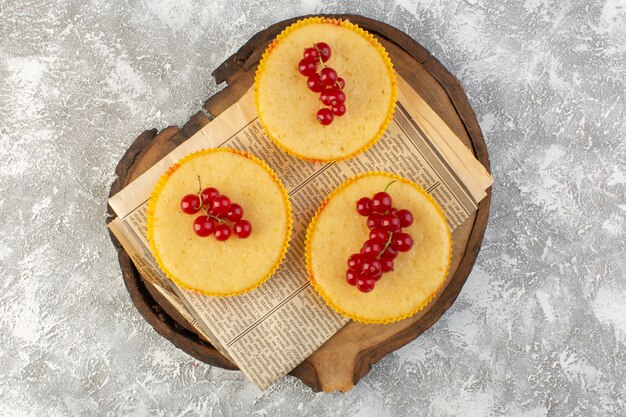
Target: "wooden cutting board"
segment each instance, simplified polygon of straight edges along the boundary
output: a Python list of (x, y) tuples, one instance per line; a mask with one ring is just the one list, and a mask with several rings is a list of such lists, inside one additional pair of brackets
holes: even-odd
[[(290, 373), (317, 391), (348, 390), (366, 374), (372, 365), (391, 352), (414, 340), (437, 321), (456, 299), (472, 268), (479, 251), (488, 220), (491, 193), (488, 189), (488, 195), (479, 205), (478, 211), (453, 233), (453, 259), (446, 287), (430, 306), (409, 319), (386, 325), (367, 325), (356, 322), (349, 323)], [(474, 113), (460, 83), (426, 49), (402, 32), (384, 23), (356, 15), (327, 15), (333, 18), (348, 19), (375, 35), (387, 50), (397, 71), (429, 104), (476, 156), (489, 171), (489, 158), (482, 134)], [(158, 133), (156, 129), (148, 130), (137, 137), (120, 161), (115, 171), (117, 177), (111, 188), (110, 195), (114, 195), (156, 162), (195, 133), (241, 97), (252, 84), (256, 67), (265, 48), (281, 30), (304, 16), (277, 23), (256, 34), (243, 47), (211, 73), (218, 84), (225, 83), (224, 89), (207, 100), (202, 109), (192, 116), (182, 128), (169, 127)], [(114, 245), (118, 250), (119, 260), (124, 280), (133, 302), (139, 311), (155, 330), (185, 352), (206, 363), (228, 369), (238, 368), (194, 332), (191, 326), (148, 282), (144, 282), (126, 253), (111, 234)], [(109, 222), (115, 215), (109, 207)]]

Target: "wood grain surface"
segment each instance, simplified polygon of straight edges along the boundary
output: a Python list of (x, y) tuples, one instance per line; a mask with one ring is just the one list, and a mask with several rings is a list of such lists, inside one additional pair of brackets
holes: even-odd
[[(488, 220), (491, 193), (488, 189), (488, 195), (479, 205), (478, 211), (453, 232), (453, 260), (445, 288), (429, 306), (411, 318), (387, 325), (370, 325), (354, 322), (349, 323), (290, 373), (317, 391), (348, 390), (369, 371), (372, 365), (391, 352), (412, 341), (434, 324), (455, 301), (472, 268), (479, 251)], [(427, 50), (403, 32), (381, 22), (355, 15), (334, 15), (329, 17), (348, 19), (376, 36), (389, 53), (396, 70), (429, 104), (459, 137), (489, 171), (488, 154), (478, 122), (461, 85)], [(115, 194), (160, 159), (195, 133), (240, 98), (252, 84), (257, 65), (265, 48), (278, 33), (300, 17), (277, 23), (258, 33), (236, 52), (212, 72), (216, 82), (225, 84), (225, 88), (207, 100), (202, 110), (193, 115), (182, 128), (170, 127), (158, 133), (155, 129), (145, 131), (132, 144), (120, 161), (115, 171), (117, 178), (111, 187), (110, 196)], [(185, 352), (206, 363), (228, 369), (238, 368), (194, 332), (192, 326), (146, 281), (141, 278), (129, 257), (112, 235), (113, 243), (117, 246), (122, 274), (133, 303), (155, 330)], [(115, 215), (109, 207), (109, 222)]]

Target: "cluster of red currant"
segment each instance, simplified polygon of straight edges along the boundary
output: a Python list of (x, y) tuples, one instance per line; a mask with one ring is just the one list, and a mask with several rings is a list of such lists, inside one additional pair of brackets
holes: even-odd
[(363, 216), (367, 216), (367, 225), (370, 230), (369, 238), (361, 248), (360, 253), (352, 254), (347, 261), (346, 281), (351, 285), (355, 286), (362, 292), (366, 293), (374, 290), (375, 282), (380, 279), (383, 273), (394, 270), (394, 260), (400, 252), (407, 252), (413, 247), (413, 240), (408, 233), (404, 233), (402, 229), (411, 225), (414, 219), (412, 213), (407, 209), (398, 210), (392, 206), (392, 197), (386, 192), (388, 188), (395, 181), (391, 181), (387, 186), (384, 191), (376, 193), (372, 198), (364, 197), (358, 200), (356, 207), (357, 212)]
[(197, 194), (187, 194), (181, 199), (180, 206), (182, 211), (187, 214), (193, 215), (202, 210), (204, 214), (196, 218), (193, 224), (193, 229), (196, 234), (201, 237), (206, 237), (212, 235), (219, 241), (224, 241), (228, 240), (233, 232), (240, 238), (245, 239), (252, 233), (251, 225), (249, 221), (242, 219), (243, 215), (243, 208), (238, 204), (234, 203), (225, 195), (221, 194), (216, 188), (210, 187), (202, 189), (200, 179), (198, 176), (199, 190)]
[[(344, 92), (345, 82), (343, 78), (339, 77), (336, 71), (332, 68), (325, 65), (331, 55), (331, 47), (326, 43), (320, 42), (304, 50), (303, 59), (299, 62), (298, 69), (301, 74), (307, 77), (307, 85), (310, 90), (316, 93), (320, 93), (320, 101), (325, 105), (331, 108), (321, 108), (317, 113), (317, 120), (323, 125), (328, 125), (333, 122), (334, 116), (342, 116), (346, 111), (345, 101), (346, 97)], [(317, 71), (318, 64), (324, 66), (319, 73)]]

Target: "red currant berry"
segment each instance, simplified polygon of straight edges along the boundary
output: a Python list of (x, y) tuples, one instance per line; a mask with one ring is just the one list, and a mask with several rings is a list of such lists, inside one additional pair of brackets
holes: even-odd
[(307, 48), (305, 49), (303, 54), (303, 58), (308, 59), (316, 60), (319, 58), (320, 54), (318, 50), (316, 48), (312, 47), (311, 48)]
[(348, 284), (353, 286), (356, 285), (357, 278), (359, 274), (356, 272), (348, 269), (346, 272), (345, 279), (346, 277), (346, 281)]
[(383, 229), (381, 228), (375, 228), (370, 231), (369, 235), (369, 239), (371, 240), (375, 239), (380, 241), (385, 242), (387, 241), (389, 237), (389, 233)]
[(400, 227), (401, 222), (399, 218), (394, 215), (388, 214), (382, 216), (380, 223), (380, 227), (385, 230), (390, 232), (394, 232), (400, 229), (401, 225)]
[(363, 262), (361, 266), (363, 274), (369, 276), (373, 278), (378, 278), (382, 273), (382, 265), (380, 261), (374, 258), (366, 258)]
[(325, 88), (323, 84), (321, 84), (319, 74), (315, 73), (315, 74), (309, 76), (307, 80), (307, 87), (312, 91), (318, 93), (322, 92)]
[(206, 188), (201, 191), (201, 195), (202, 205), (206, 207), (210, 205), (211, 201), (221, 194), (219, 192), (216, 188), (212, 187), (208, 187), (210, 188)]
[(365, 260), (365, 256), (359, 253), (356, 253), (349, 256), (347, 263), (348, 269), (357, 272), (361, 272), (362, 268), (362, 265)]
[(208, 216), (203, 215), (198, 217), (194, 220), (193, 227), (194, 232), (199, 236), (206, 237), (212, 234), (216, 226), (216, 221)]
[(393, 248), (400, 252), (406, 252), (410, 250), (414, 244), (413, 240), (409, 234), (400, 232), (402, 233), (394, 233), (392, 237), (392, 244)]
[(413, 215), (412, 214), (409, 210), (403, 209), (398, 211), (397, 210), (397, 215), (400, 220), (401, 226), (402, 227), (408, 227), (413, 223), (414, 219)]
[(331, 49), (329, 45), (324, 42), (320, 42), (315, 44), (316, 49), (319, 51), (321, 58), (324, 63), (328, 61), (331, 55)]
[(341, 116), (346, 113), (346, 108), (345, 104), (339, 104), (337, 105), (333, 105), (331, 108), (332, 113), (336, 116)]
[(391, 271), (393, 271), (394, 267), (394, 263), (392, 259), (386, 258), (382, 258), (380, 259), (382, 267), (382, 272), (385, 273)]
[(388, 193), (384, 192), (379, 192), (374, 195), (372, 199), (373, 207), (374, 211), (380, 213), (384, 213), (392, 208), (392, 198)]
[(360, 253), (368, 257), (374, 258), (383, 250), (385, 242), (375, 239), (371, 239), (366, 241), (362, 247)]
[(387, 214), (393, 215), (397, 216), (398, 209), (394, 208), (396, 207), (392, 207), (388, 210)]
[(383, 215), (379, 213), (372, 213), (372, 214), (368, 216), (367, 223), (367, 227), (371, 230), (380, 227), (380, 221)]
[(317, 64), (315, 60), (311, 59), (307, 59), (305, 58), (300, 61), (298, 65), (298, 71), (303, 75), (307, 77), (317, 73)]
[(362, 275), (357, 278), (356, 282), (356, 286), (358, 290), (364, 293), (367, 293), (373, 290), (375, 286), (375, 279), (371, 277), (363, 275)]
[(388, 246), (386, 250), (381, 254), (380, 259), (387, 259), (394, 260), (398, 255), (398, 251), (395, 249), (390, 245), (391, 246)]
[(212, 200), (211, 205), (211, 210), (212, 214), (214, 213), (219, 216), (221, 215), (225, 215), (228, 211), (231, 205), (231, 201), (226, 195), (220, 195)]
[(214, 234), (216, 239), (219, 241), (225, 241), (229, 239), (231, 235), (232, 232), (229, 226), (225, 224), (220, 224), (215, 227), (215, 229)]
[(319, 98), (322, 103), (327, 106), (331, 106), (332, 105), (332, 101), (334, 97), (331, 94), (332, 89), (324, 89), (321, 93)]
[(371, 200), (371, 199), (367, 197), (363, 197), (357, 201), (356, 209), (358, 213), (362, 216), (368, 216), (372, 213)]
[(320, 72), (320, 80), (324, 85), (331, 86), (335, 84), (337, 80), (338, 76), (336, 71), (333, 68), (329, 67), (324, 67)]
[(331, 124), (334, 118), (333, 114), (332, 114), (331, 110), (330, 110), (326, 108), (323, 108), (317, 111), (317, 119), (319, 123), (325, 126)]
[(326, 89), (320, 93), (320, 100), (324, 105), (331, 106), (339, 105), (344, 103), (346, 98), (345, 94), (341, 90), (329, 88), (331, 89)]
[(201, 206), (200, 196), (193, 194), (186, 194), (181, 200), (180, 205), (181, 209), (184, 213), (192, 215), (196, 213), (200, 210)]
[(225, 216), (227, 220), (234, 222), (238, 221), (239, 220), (243, 217), (243, 208), (238, 204), (235, 203), (231, 204)]
[(252, 230), (250, 222), (246, 220), (238, 220), (234, 225), (233, 230), (234, 228), (234, 233), (240, 238), (244, 239), (250, 236)]
[(337, 86), (341, 89), (343, 90), (345, 86), (345, 80), (343, 78), (339, 77), (338, 77), (336, 81)]
[(336, 106), (345, 103), (346, 97), (345, 93), (340, 89), (332, 89), (330, 93), (334, 96), (332, 100), (332, 105)]

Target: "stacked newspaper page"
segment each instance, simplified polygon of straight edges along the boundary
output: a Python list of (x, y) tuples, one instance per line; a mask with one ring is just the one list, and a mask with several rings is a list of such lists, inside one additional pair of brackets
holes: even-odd
[[(308, 223), (325, 197), (343, 181), (356, 174), (373, 170), (392, 172), (415, 181), (427, 190), (442, 207), (452, 230), (465, 221), (477, 208), (492, 183), (491, 176), (453, 132), (405, 81), (398, 78), (399, 94), (395, 116), (384, 136), (369, 150), (347, 161), (326, 163), (310, 163), (287, 155), (271, 142), (264, 133), (256, 112), (252, 89), (236, 103), (108, 201), (117, 216), (109, 226), (131, 258), (147, 284), (155, 288), (196, 328), (197, 332), (233, 362), (262, 390), (295, 367), (349, 321), (328, 308), (309, 283), (304, 260), (304, 240)], [(246, 151), (264, 160), (278, 175), (287, 189), (292, 203), (294, 227), (286, 258), (274, 276), (257, 289), (243, 295), (231, 297), (209, 297), (177, 286), (158, 269), (146, 238), (146, 206), (158, 178), (171, 166), (187, 154), (206, 148), (227, 147)]]

